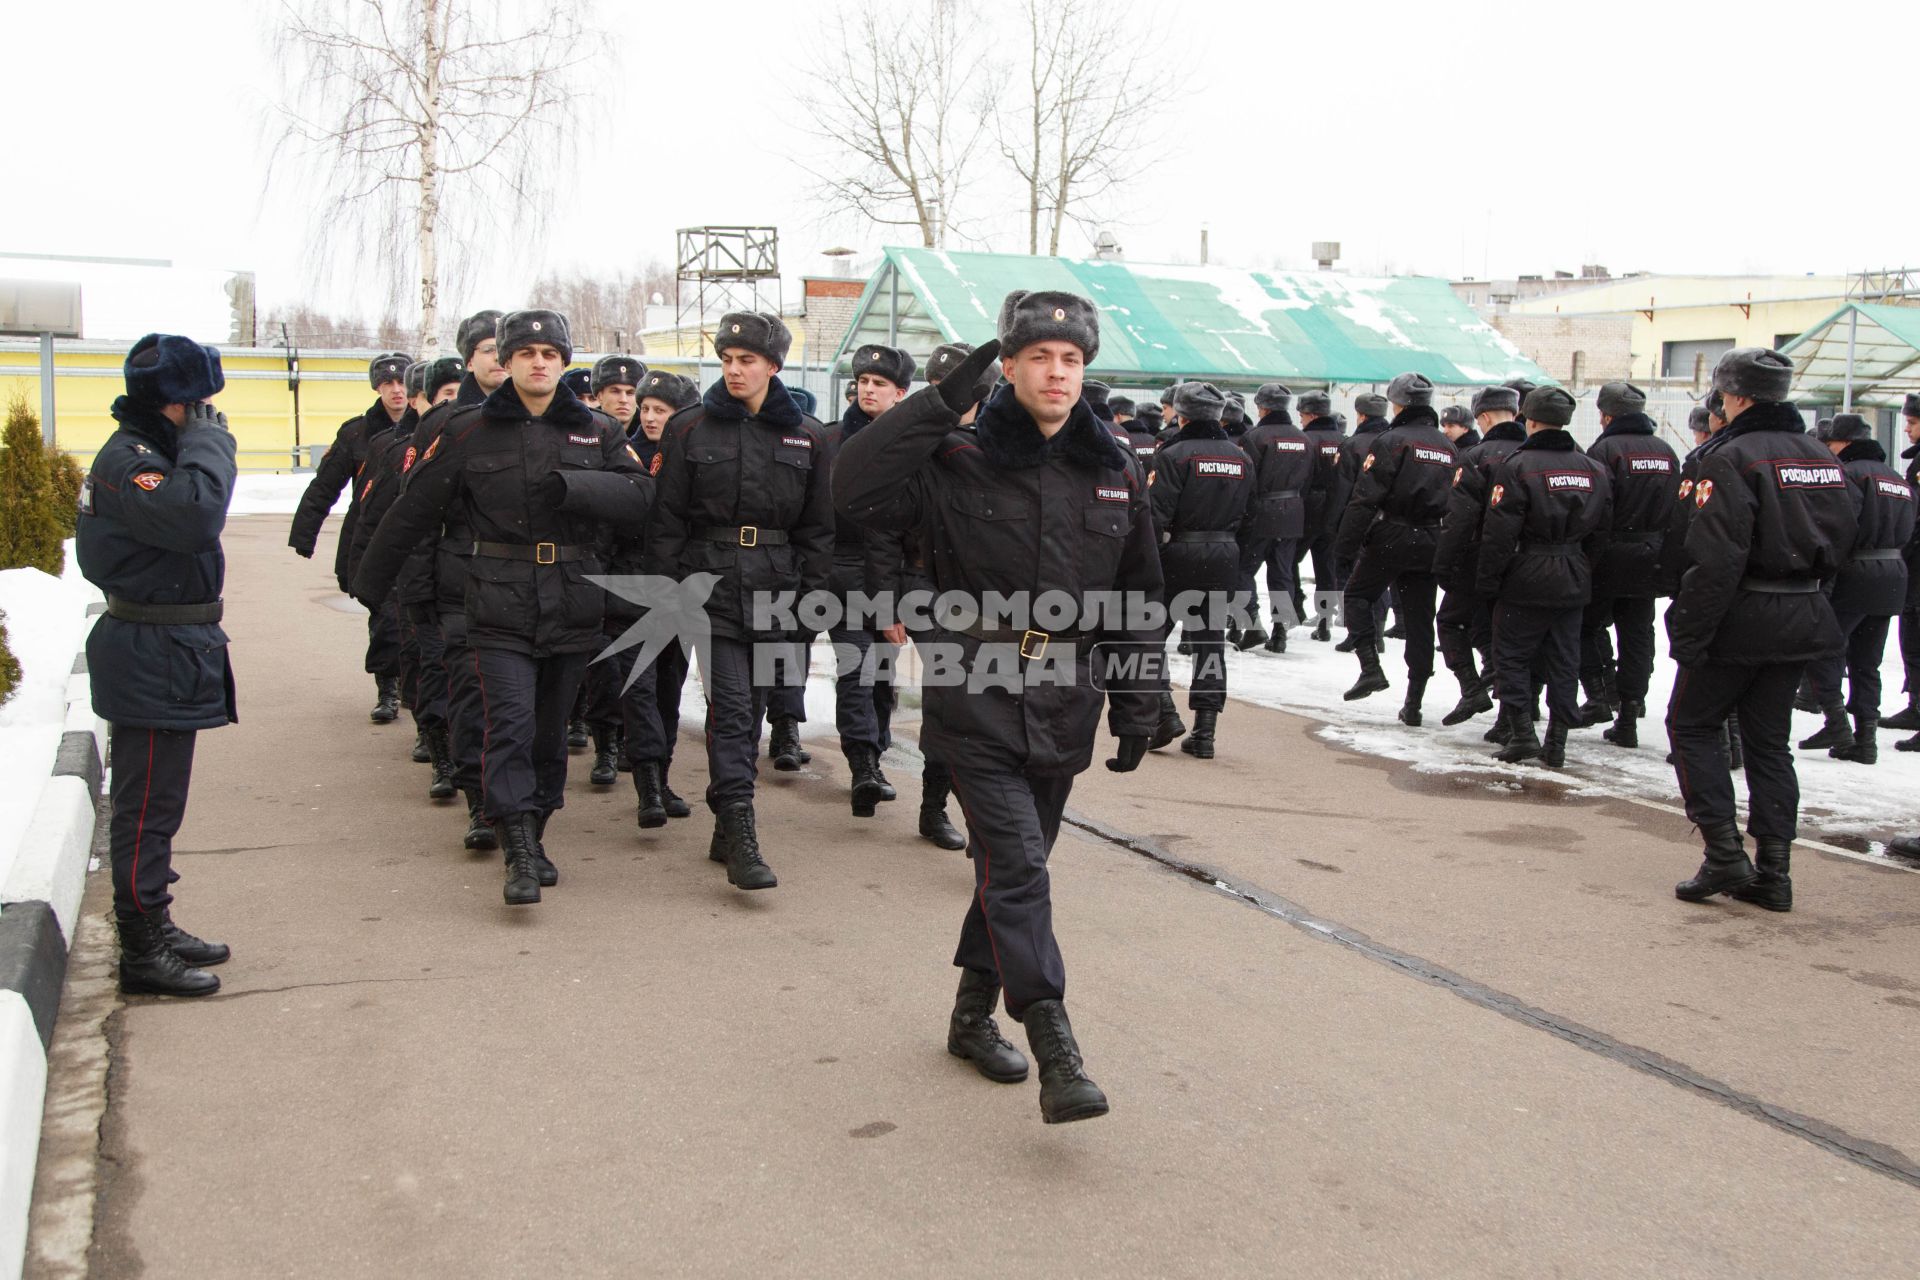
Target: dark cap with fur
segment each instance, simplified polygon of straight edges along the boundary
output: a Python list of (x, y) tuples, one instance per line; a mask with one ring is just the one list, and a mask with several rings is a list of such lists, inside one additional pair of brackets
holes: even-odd
[(1565, 390), (1557, 387), (1539, 387), (1528, 394), (1523, 406), (1522, 416), (1529, 422), (1535, 422), (1550, 426), (1565, 427), (1571, 422), (1576, 406), (1574, 398)]
[(1298, 397), (1297, 406), (1301, 414), (1311, 414), (1317, 417), (1328, 416), (1332, 411), (1331, 397), (1327, 392), (1315, 390), (1304, 393)]
[(1082, 398), (1096, 417), (1104, 422), (1113, 423), (1114, 415), (1109, 402), (1111, 388), (1107, 383), (1093, 379), (1084, 379), (1082, 387)]
[(864, 374), (879, 375), (902, 389), (910, 388), (916, 371), (916, 362), (905, 349), (876, 344), (866, 344), (857, 349), (851, 361), (851, 373), (855, 379)]
[(1262, 385), (1255, 393), (1254, 400), (1255, 407), (1264, 412), (1271, 412), (1287, 410), (1291, 407), (1293, 395), (1289, 388), (1277, 381)]
[(1909, 393), (1904, 397), (1903, 416), (1910, 418), (1920, 418), (1920, 393)]
[(1397, 376), (1390, 383), (1386, 393), (1386, 398), (1390, 404), (1401, 407), (1431, 406), (1434, 384), (1425, 375), (1415, 372), (1408, 372)]
[(1827, 439), (1835, 441), (1848, 442), (1872, 438), (1872, 431), (1864, 416), (1854, 413), (1841, 413), (1833, 416)]
[(584, 399), (593, 393), (591, 384), (592, 372), (590, 367), (582, 366), (565, 370), (560, 379), (561, 384), (567, 387), (578, 398)]
[(1157, 432), (1162, 427), (1164, 415), (1158, 403), (1136, 406), (1133, 421), (1146, 431)]
[(422, 364), (423, 371), (421, 393), (430, 401), (444, 385), (461, 383), (466, 371), (465, 361), (456, 356), (444, 356)]
[(1466, 407), (1458, 405), (1449, 405), (1441, 410), (1440, 419), (1443, 425), (1449, 425), (1470, 428), (1473, 424), (1474, 417)]
[(717, 326), (713, 341), (716, 354), (722, 354), (731, 349), (743, 349), (760, 355), (783, 370), (792, 342), (792, 334), (778, 315), (760, 312), (735, 312), (724, 315)]
[(1386, 416), (1391, 406), (1386, 397), (1373, 393), (1363, 393), (1355, 398), (1354, 405), (1355, 411), (1364, 418), (1373, 418)]
[(377, 389), (387, 381), (399, 381), (404, 384), (408, 367), (413, 363), (412, 357), (402, 352), (388, 352), (377, 356), (369, 362), (368, 373), (370, 385)]
[(648, 373), (643, 384), (639, 388), (640, 399), (656, 399), (671, 406), (676, 410), (688, 407), (699, 400), (699, 392), (694, 383), (683, 376), (668, 372), (656, 370)]
[(1617, 381), (1605, 383), (1599, 390), (1596, 403), (1599, 412), (1604, 416), (1611, 417), (1645, 413), (1646, 395), (1639, 387), (1627, 382)]
[(409, 399), (424, 395), (424, 381), (429, 362), (425, 361), (416, 361), (408, 365), (405, 375), (405, 387)]
[(474, 353), (480, 343), (497, 335), (497, 324), (503, 313), (497, 310), (481, 310), (463, 320), (458, 327), (456, 335), (456, 348), (462, 360), (471, 362)]
[(1480, 388), (1471, 399), (1470, 408), (1475, 417), (1483, 413), (1496, 412), (1518, 413), (1520, 406), (1520, 397), (1516, 389), (1506, 386)]
[(1794, 371), (1792, 361), (1775, 350), (1757, 347), (1731, 349), (1721, 357), (1713, 372), (1712, 386), (1724, 394), (1740, 396), (1758, 402), (1781, 402), (1788, 399)]
[(996, 331), (1005, 357), (1011, 357), (1035, 343), (1055, 340), (1068, 342), (1078, 347), (1089, 364), (1096, 358), (1099, 348), (1099, 314), (1091, 301), (1078, 295), (1064, 292), (1014, 290), (1003, 300)]
[(962, 342), (940, 344), (930, 353), (926, 367), (927, 380), (932, 384), (937, 384), (974, 350), (973, 344)]
[(1222, 420), (1227, 401), (1224, 393), (1210, 383), (1200, 382), (1184, 382), (1177, 387), (1173, 403), (1173, 412), (1192, 421), (1217, 422)]
[(1180, 384), (1176, 383), (1164, 389), (1160, 395), (1159, 403), (1164, 411), (1171, 407)]
[(1130, 416), (1134, 416), (1136, 407), (1135, 403), (1130, 397), (1109, 395), (1108, 400), (1109, 407), (1116, 418), (1123, 414)]
[(596, 395), (607, 386), (622, 385), (638, 388), (648, 375), (648, 366), (630, 355), (608, 355), (601, 358), (593, 365), (590, 384), (592, 392)]
[(133, 344), (123, 368), (127, 397), (143, 405), (195, 404), (222, 391), (225, 381), (220, 354), (216, 349), (180, 335), (148, 334)]
[(503, 314), (497, 324), (498, 356), (504, 364), (514, 351), (526, 347), (544, 344), (559, 350), (563, 362), (571, 362), (573, 351), (566, 319), (557, 312), (543, 309), (530, 309)]
[(1711, 433), (1710, 413), (1703, 403), (1690, 409), (1688, 417), (1688, 424), (1689, 430), (1698, 433)]

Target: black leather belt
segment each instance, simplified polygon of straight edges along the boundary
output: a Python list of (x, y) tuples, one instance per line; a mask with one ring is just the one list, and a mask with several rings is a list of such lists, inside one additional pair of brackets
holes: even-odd
[(1232, 531), (1195, 530), (1175, 532), (1169, 535), (1169, 541), (1176, 543), (1237, 543), (1238, 535)]
[(595, 547), (588, 545), (564, 545), (547, 542), (532, 544), (514, 544), (474, 541), (471, 545), (471, 555), (532, 562), (542, 565), (548, 565), (585, 560), (597, 553)]
[(787, 545), (790, 540), (788, 530), (766, 529), (753, 526), (697, 526), (692, 535), (699, 540), (749, 547), (768, 545)]
[(1740, 589), (1756, 593), (1791, 595), (1796, 594), (1815, 594), (1821, 590), (1819, 579), (1764, 579), (1748, 577), (1742, 579), (1739, 585)]
[(187, 604), (147, 604), (133, 602), (109, 595), (107, 602), (107, 615), (123, 621), (159, 625), (199, 625), (219, 623), (223, 617), (223, 601), (217, 599), (211, 602)]
[(983, 643), (1012, 644), (1017, 646), (1021, 658), (1029, 661), (1041, 659), (1053, 644), (1069, 645), (1077, 651), (1079, 643), (1087, 639), (1089, 632), (1049, 633), (1043, 631), (988, 628), (976, 625), (967, 627), (944, 627), (948, 631), (973, 638)]
[(1852, 559), (1856, 561), (1898, 561), (1904, 558), (1902, 550), (1895, 548), (1878, 548), (1856, 551), (1852, 555)]
[(1382, 522), (1417, 529), (1437, 529), (1441, 523), (1437, 520), (1426, 521), (1424, 520), (1418, 521), (1402, 517), (1387, 515), (1381, 517)]
[(1548, 544), (1530, 543), (1519, 546), (1519, 554), (1535, 554), (1549, 556), (1571, 556), (1581, 551), (1581, 543), (1554, 543)]

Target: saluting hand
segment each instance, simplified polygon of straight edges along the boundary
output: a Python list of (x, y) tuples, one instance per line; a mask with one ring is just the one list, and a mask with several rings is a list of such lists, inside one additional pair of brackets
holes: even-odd
[(180, 430), (184, 431), (209, 428), (224, 431), (229, 430), (227, 417), (209, 402), (202, 401), (188, 407)]
[(990, 392), (996, 379), (993, 366), (1000, 352), (1000, 342), (992, 338), (971, 353), (934, 388), (942, 400), (954, 413), (963, 415)]

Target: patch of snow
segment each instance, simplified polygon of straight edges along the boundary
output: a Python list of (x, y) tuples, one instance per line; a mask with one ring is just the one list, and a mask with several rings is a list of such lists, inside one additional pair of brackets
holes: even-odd
[[(229, 515), (293, 515), (312, 478), (312, 473), (288, 474), (243, 474), (237, 479)], [(351, 486), (345, 487), (331, 509), (331, 515), (344, 516), (351, 498)]]
[(1343, 303), (1334, 306), (1333, 310), (1359, 326), (1379, 333), (1394, 345), (1412, 349), (1416, 346), (1393, 321), (1381, 301), (1369, 291), (1350, 288)]

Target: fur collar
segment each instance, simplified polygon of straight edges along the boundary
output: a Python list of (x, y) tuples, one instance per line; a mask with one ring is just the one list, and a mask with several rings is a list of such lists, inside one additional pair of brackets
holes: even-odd
[(850, 439), (873, 421), (857, 403), (848, 406), (838, 424), (842, 441)]
[(417, 422), (417, 416), (409, 404), (398, 421), (389, 416), (383, 402), (377, 399), (362, 416), (368, 438), (376, 437), (386, 432), (399, 429), (403, 424), (410, 425), (408, 421), (410, 416)]
[(1909, 445), (1907, 449), (1903, 450), (1900, 456), (1906, 459), (1912, 459), (1920, 456), (1920, 442)]
[(469, 371), (463, 375), (453, 403), (460, 407), (483, 404), (488, 394), (482, 391), (474, 375)]
[(979, 447), (994, 466), (1011, 469), (1037, 468), (1056, 456), (1084, 469), (1125, 470), (1126, 454), (1111, 432), (1102, 425), (1083, 400), (1076, 402), (1066, 424), (1050, 439), (1043, 436), (1025, 408), (1019, 404), (1010, 385), (992, 394), (981, 408), (976, 423)]
[(1482, 437), (1483, 442), (1503, 441), (1524, 442), (1527, 438), (1525, 428), (1519, 422), (1510, 420), (1496, 424), (1489, 428)]
[[(596, 427), (592, 413), (563, 382), (556, 386), (555, 395), (540, 420), (568, 428)], [(485, 399), (482, 413), (490, 419), (523, 421), (531, 418), (510, 378)]]
[(157, 409), (137, 402), (127, 396), (123, 395), (115, 399), (110, 410), (111, 415), (122, 427), (142, 437), (155, 446), (170, 460), (177, 458), (178, 428)]
[(1603, 429), (1602, 438), (1626, 435), (1653, 435), (1656, 431), (1656, 427), (1652, 419), (1643, 413), (1628, 413), (1613, 417), (1611, 423)]
[(1294, 424), (1290, 411), (1283, 409), (1264, 414), (1255, 426), (1262, 427), (1277, 424), (1290, 426)]
[(1205, 421), (1191, 421), (1181, 428), (1175, 438), (1174, 443), (1191, 440), (1224, 440), (1229, 437), (1221, 423)]
[(1458, 439), (1453, 442), (1457, 452), (1462, 452), (1477, 445), (1482, 442), (1482, 438), (1476, 429), (1469, 427)]
[(1391, 424), (1385, 417), (1362, 417), (1352, 433), (1356, 436), (1381, 432), (1388, 429)]
[(1844, 463), (1863, 459), (1883, 463), (1887, 456), (1883, 447), (1877, 440), (1863, 439), (1849, 442), (1838, 456), (1840, 461)]
[[(780, 379), (776, 376), (769, 380), (766, 396), (758, 415), (749, 415), (746, 404), (727, 394), (724, 379), (716, 380), (705, 392), (701, 403), (708, 417), (722, 421), (744, 422), (752, 416), (762, 423), (783, 431), (795, 430), (803, 425), (802, 413)], [(850, 405), (848, 410), (858, 409)]]
[(1790, 402), (1761, 402), (1755, 404), (1705, 445), (1708, 450), (1719, 447), (1718, 443), (1756, 432), (1769, 431), (1800, 435), (1806, 434), (1806, 425), (1797, 408)]
[(1567, 428), (1549, 427), (1528, 436), (1519, 448), (1523, 450), (1554, 452), (1575, 452), (1579, 448)]
[(1437, 430), (1439, 426), (1439, 419), (1437, 414), (1430, 406), (1415, 405), (1403, 407), (1392, 420), (1391, 427), (1398, 428), (1431, 427)]

